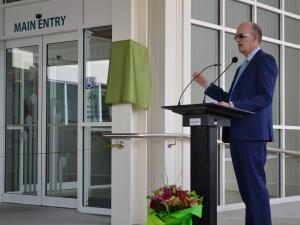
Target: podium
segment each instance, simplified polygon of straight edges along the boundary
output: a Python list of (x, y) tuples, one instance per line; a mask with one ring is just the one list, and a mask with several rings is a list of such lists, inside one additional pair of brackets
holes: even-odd
[(223, 106), (211, 103), (206, 103), (202, 104), (179, 105), (169, 106), (163, 106), (161, 107), (183, 116), (183, 126), (191, 128), (191, 139), (190, 144), (191, 154), (191, 166), (190, 170), (191, 174), (191, 190), (195, 190), (197, 194), (204, 197), (203, 202), (203, 216), (201, 219), (197, 218), (193, 218), (193, 225), (217, 225), (217, 127), (229, 127), (232, 118), (240, 118), (255, 113), (247, 111)]

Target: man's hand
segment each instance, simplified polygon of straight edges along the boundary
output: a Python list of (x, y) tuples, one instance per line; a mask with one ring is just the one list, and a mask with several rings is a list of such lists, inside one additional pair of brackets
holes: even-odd
[(193, 77), (194, 79), (197, 75), (197, 77), (194, 81), (203, 87), (206, 87), (209, 81), (208, 80), (204, 75), (197, 73), (199, 72), (195, 72), (193, 73)]
[(229, 103), (222, 101), (217, 103), (219, 103), (219, 105), (227, 107), (231, 107), (231, 105)]

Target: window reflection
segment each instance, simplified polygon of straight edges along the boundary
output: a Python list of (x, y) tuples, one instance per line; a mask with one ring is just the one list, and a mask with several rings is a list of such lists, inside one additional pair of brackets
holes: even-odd
[(47, 179), (46, 195), (54, 197), (77, 198), (77, 125), (78, 83), (78, 46), (77, 41), (66, 42), (50, 44), (47, 45), (47, 147), (46, 151), (47, 155)]
[(108, 73), (112, 31), (111, 26), (88, 30), (85, 30), (85, 41), (84, 39), (85, 46), (84, 59), (85, 63), (84, 74), (84, 122), (94, 123), (84, 127), (83, 168), (83, 200), (82, 205), (85, 207), (111, 208), (111, 153), (110, 140), (103, 138), (103, 133), (110, 133), (112, 127), (107, 127), (107, 123), (105, 124), (102, 122), (111, 122), (110, 108), (104, 104), (104, 100), (106, 92), (106, 85)]
[(85, 56), (84, 54), (85, 62), (84, 91), (84, 122), (111, 122), (110, 109), (104, 103), (104, 99), (106, 91), (106, 85), (108, 73), (109, 63), (109, 59), (111, 43), (111, 27), (104, 27), (85, 31)]
[[(286, 167), (285, 176), (285, 182), (286, 196), (293, 196), (300, 195), (300, 159), (295, 157), (292, 157), (288, 155), (286, 155), (285, 160)], [(290, 150), (299, 151), (300, 151), (300, 131), (298, 130), (286, 130), (285, 132), (286, 144), (286, 149)]]
[(84, 144), (84, 201), (83, 205), (88, 207), (111, 208), (111, 156), (110, 139), (103, 139), (103, 133), (109, 133), (111, 128), (84, 128), (84, 135), (85, 139)]
[(5, 192), (12, 193), (16, 193), (26, 195), (37, 195), (37, 164), (38, 142), (38, 75), (39, 67), (38, 62), (39, 58), (38, 51), (38, 46), (27, 46), (29, 47), (7, 49), (6, 56), (6, 121), (5, 154)]

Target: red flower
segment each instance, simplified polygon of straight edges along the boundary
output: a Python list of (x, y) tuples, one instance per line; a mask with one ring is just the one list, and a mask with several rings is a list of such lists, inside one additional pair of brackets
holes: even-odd
[(167, 186), (167, 185), (158, 189), (153, 192), (153, 195), (147, 197), (150, 199), (150, 208), (151, 208), (159, 212), (163, 211), (172, 212), (178, 210), (197, 206), (197, 205), (202, 203), (202, 197), (200, 198), (194, 191), (190, 192), (185, 190), (182, 190), (182, 188), (175, 185)]

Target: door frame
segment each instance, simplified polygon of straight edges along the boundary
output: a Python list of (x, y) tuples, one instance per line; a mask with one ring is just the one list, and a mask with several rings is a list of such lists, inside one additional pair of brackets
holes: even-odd
[(6, 174), (5, 167), (5, 158), (6, 150), (5, 146), (6, 146), (5, 140), (6, 134), (6, 121), (5, 112), (6, 107), (2, 110), (4, 115), (3, 117), (4, 119), (3, 140), (3, 153), (4, 157), (3, 164), (3, 201), (5, 202), (18, 203), (38, 205), (41, 205), (41, 175), (42, 177), (41, 170), (42, 165), (41, 162), (41, 140), (42, 136), (40, 132), (42, 128), (41, 120), (42, 98), (42, 81), (41, 77), (42, 71), (42, 55), (40, 54), (42, 51), (42, 37), (36, 37), (32, 38), (28, 38), (13, 40), (5, 41), (4, 48), (4, 59), (5, 71), (3, 80), (5, 88), (4, 89), (4, 103), (6, 106), (6, 70), (7, 72), (6, 63), (6, 53), (7, 49), (13, 48), (33, 46), (38, 46), (39, 56), (39, 75), (38, 86), (39, 84), (38, 91), (38, 140), (37, 173), (37, 185), (36, 189), (38, 194), (34, 196), (30, 195), (25, 195), (14, 193), (5, 193), (5, 178)]
[[(46, 196), (46, 140), (47, 118), (46, 109), (47, 105), (46, 101), (47, 97), (47, 44), (71, 41), (78, 41), (78, 59), (80, 54), (79, 47), (79, 38), (78, 31), (73, 31), (73, 32), (54, 34), (49, 34), (42, 36), (9, 40), (4, 42), (4, 65), (5, 65), (3, 82), (5, 87), (3, 91), (4, 95), (4, 104), (6, 104), (6, 50), (10, 48), (33, 46), (38, 46), (39, 54), (39, 85), (38, 89), (39, 93), (38, 100), (38, 141), (37, 184), (37, 195), (33, 196), (11, 193), (4, 193), (5, 185), (3, 181), (3, 202), (50, 206), (54, 206), (68, 208), (77, 208), (79, 204), (78, 205), (79, 194), (82, 186), (78, 184), (79, 179), (77, 179), (77, 198), (71, 199), (73, 198), (50, 197)], [(5, 120), (5, 106), (2, 111), (4, 120), (3, 133), (3, 155), (2, 180), (5, 181), (5, 139), (6, 135)], [(80, 87), (80, 83), (79, 68), (78, 70), (78, 88)], [(77, 172), (79, 172), (78, 165), (77, 166)], [(77, 152), (80, 147), (77, 146)], [(80, 63), (78, 62), (78, 69)], [(79, 177), (78, 173), (77, 178)]]
[[(47, 109), (47, 45), (56, 43), (72, 41), (78, 41), (77, 48), (79, 43), (78, 38), (78, 32), (71, 32), (67, 33), (55, 34), (43, 36), (42, 51), (43, 57), (43, 78), (42, 76), (43, 84), (42, 82), (43, 88), (43, 95), (42, 112), (44, 112), (42, 115), (42, 131), (43, 135), (42, 148), (41, 146), (42, 152), (42, 183), (41, 181), (42, 187), (42, 196), (41, 194), (42, 205), (51, 206), (57, 206), (67, 208), (77, 208), (78, 192), (79, 194), (78, 183), (77, 186), (77, 198), (72, 198), (50, 197), (46, 196), (46, 152), (47, 144), (46, 146), (47, 124), (47, 113), (46, 115)], [(79, 68), (77, 76), (79, 81)], [(78, 173), (77, 175), (77, 184), (78, 182)], [(77, 166), (77, 174), (78, 172), (78, 164)], [(79, 60), (78, 62), (78, 69), (79, 67)], [(78, 89), (80, 84), (78, 82)], [(78, 145), (76, 150), (78, 151)], [(79, 50), (78, 53), (79, 55)], [(78, 133), (78, 128), (77, 131)]]

